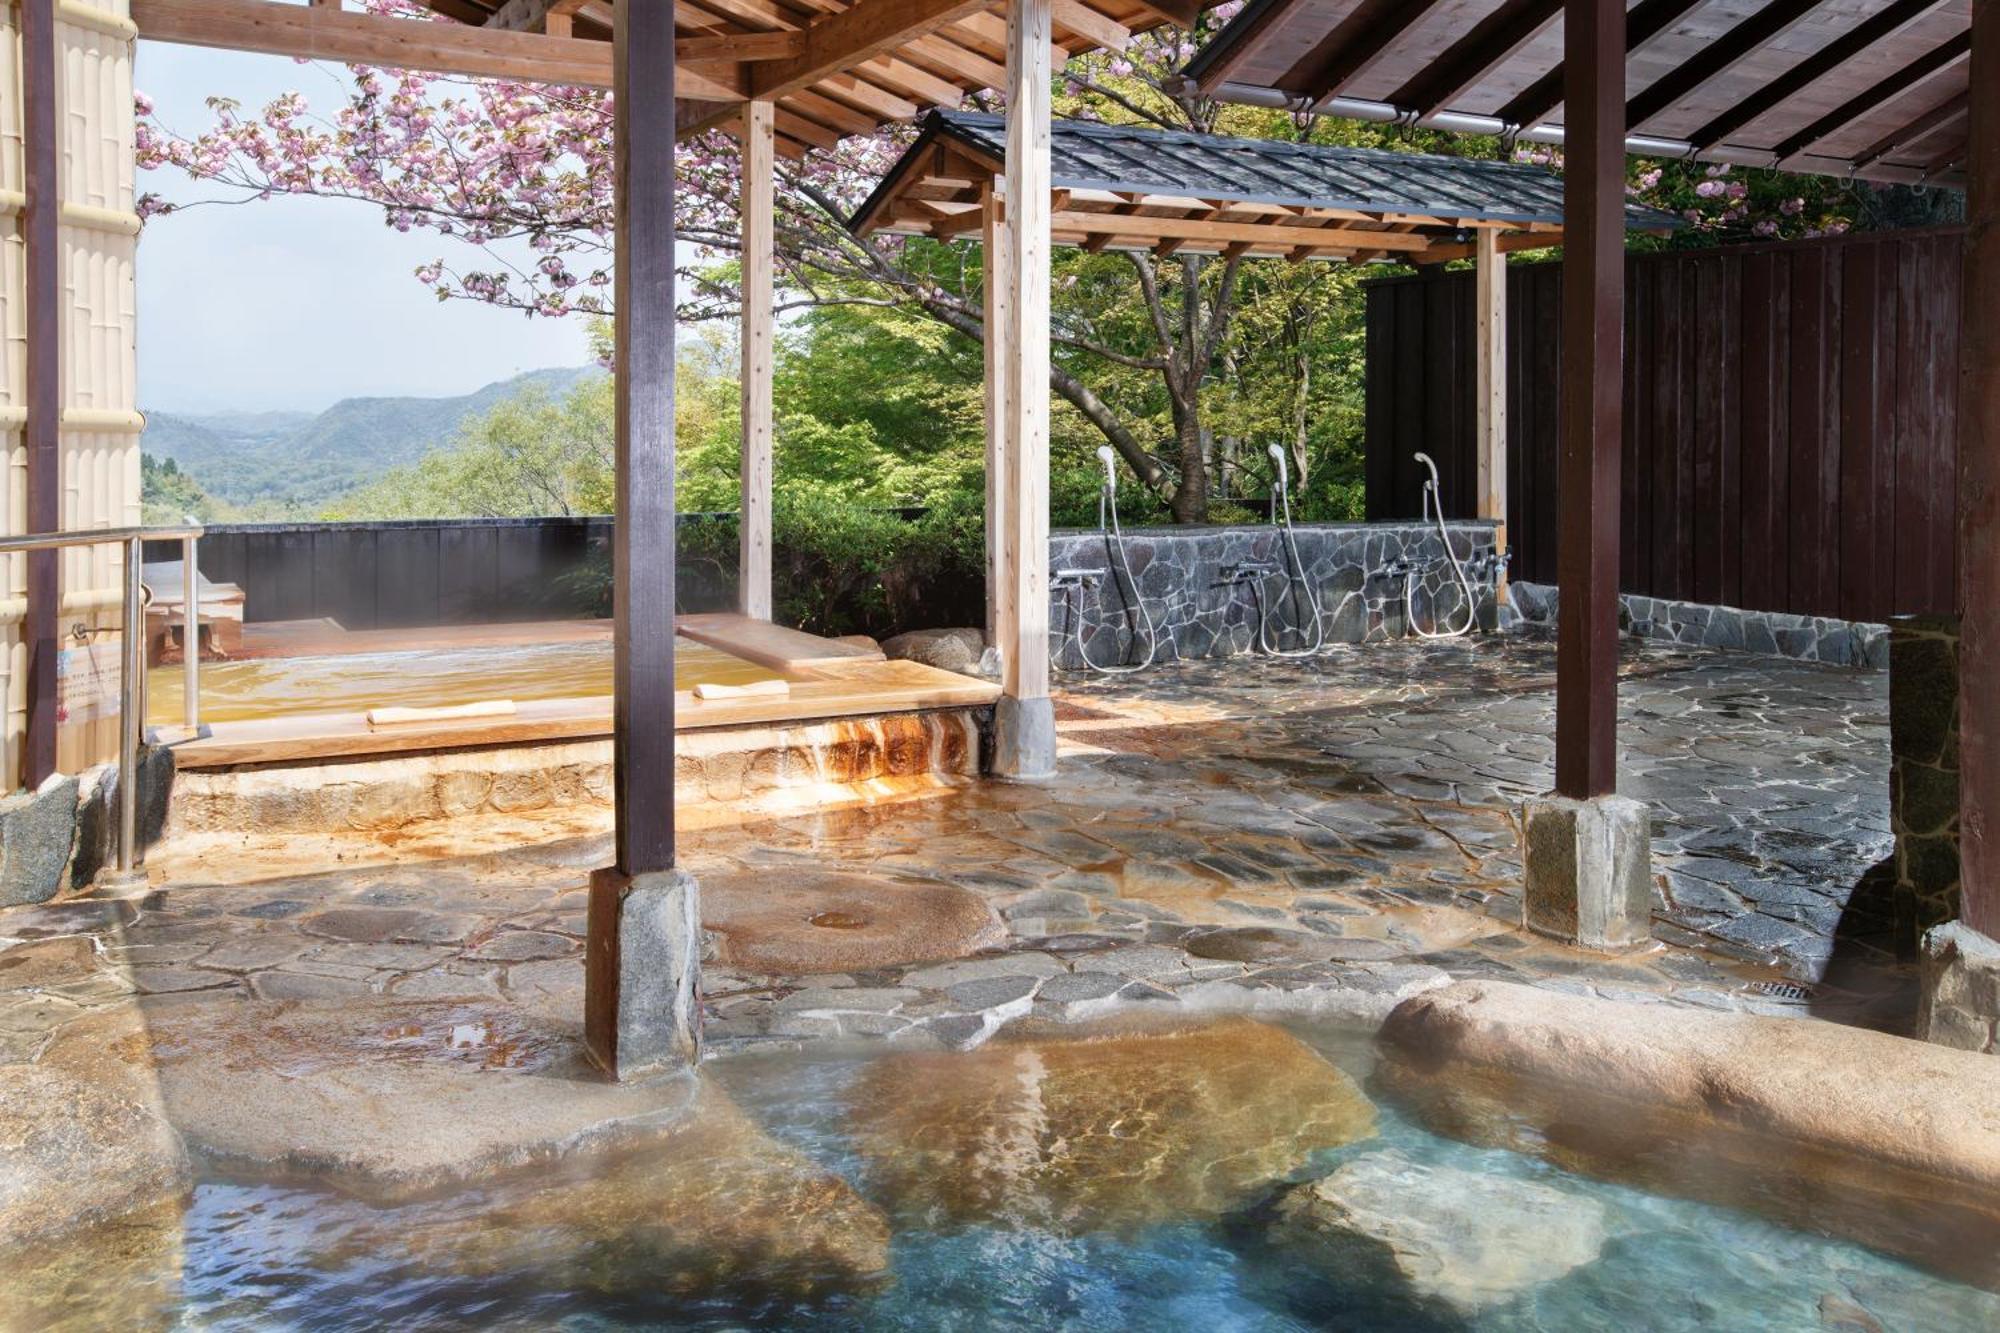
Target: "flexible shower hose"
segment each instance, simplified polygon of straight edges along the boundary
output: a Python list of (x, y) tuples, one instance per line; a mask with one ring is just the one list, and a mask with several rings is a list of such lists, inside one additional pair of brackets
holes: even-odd
[(1463, 593), (1465, 604), (1465, 623), (1457, 629), (1439, 628), (1427, 631), (1422, 628), (1415, 615), (1413, 596), (1415, 567), (1405, 574), (1404, 606), (1408, 631), (1421, 638), (1438, 639), (1462, 637), (1469, 634), (1476, 616), (1476, 599), (1469, 581), (1451, 543), (1442, 512), (1441, 500), (1436, 497), (1434, 484), (1426, 482), (1423, 493), (1423, 507), (1425, 520), (1434, 519), (1448, 562)]
[[(1267, 655), (1282, 658), (1306, 658), (1318, 653), (1324, 646), (1324, 632), (1322, 608), (1313, 588), (1297, 546), (1289, 504), (1289, 486), (1281, 466), (1279, 473), (1279, 493), (1282, 517), (1282, 541), (1290, 556), (1297, 580), (1304, 593), (1311, 620), (1310, 642), (1308, 646), (1289, 650), (1279, 648), (1270, 632), (1271, 606), (1260, 595), (1259, 642)], [(1305, 628), (1300, 627), (1301, 638), (1307, 638)]]
[(1110, 541), (1113, 557), (1113, 568), (1109, 571), (1115, 587), (1117, 566), (1123, 565), (1126, 581), (1145, 627), (1148, 649), (1143, 661), (1136, 664), (1100, 665), (1090, 661), (1082, 634), (1081, 614), (1082, 590), (1077, 588), (1075, 608), (1071, 621), (1078, 656), (1089, 669), (1100, 674), (1113, 675), (1134, 674), (1151, 666), (1157, 655), (1158, 642), (1156, 628), (1130, 565), (1115, 504), (1115, 494), (1109, 484), (1100, 489), (1100, 528)]

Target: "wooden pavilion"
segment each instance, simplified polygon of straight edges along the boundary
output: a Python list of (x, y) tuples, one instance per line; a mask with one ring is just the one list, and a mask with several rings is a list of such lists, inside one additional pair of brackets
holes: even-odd
[(1562, 144), (1566, 211), (1559, 577), (1561, 591), (1556, 786), (1561, 796), (1588, 803), (1616, 791), (1617, 628), (1624, 290), (1623, 211), (1628, 150), (1880, 181), (1964, 184), (1967, 194), (1959, 449), (1961, 919), (1989, 939), (2000, 938), (2000, 0), (1325, 0), (1254, 0), (1188, 66), (1186, 78), (1207, 94), (1269, 105)]

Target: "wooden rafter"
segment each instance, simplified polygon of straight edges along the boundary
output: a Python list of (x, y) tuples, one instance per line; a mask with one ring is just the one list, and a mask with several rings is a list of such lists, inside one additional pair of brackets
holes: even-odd
[(1900, 97), (1931, 77), (1966, 58), (1970, 52), (1971, 34), (1969, 30), (1933, 48), (1918, 59), (1877, 83), (1785, 140), (1774, 149), (1774, 161), (1782, 162), (1846, 127), (1865, 115)]
[(1720, 144), (1728, 135), (1803, 92), (1836, 69), (1877, 46), (1914, 21), (1936, 9), (1941, 0), (1899, 0), (1795, 65), (1783, 75), (1727, 108), (1689, 136), (1691, 142), (1705, 148)]
[[(1553, 69), (1514, 98), (1496, 114), (1506, 124), (1523, 128), (1532, 127), (1546, 120), (1563, 101), (1566, 72), (1560, 61)], [(1704, 0), (1642, 0), (1641, 4), (1629, 13), (1626, 46), (1627, 56), (1638, 50)]]
[[(1969, 89), (1952, 96), (1909, 123), (1879, 140), (1854, 158), (1857, 168), (1865, 168), (1897, 152), (1920, 143), (1947, 128), (1967, 120), (1970, 112), (1970, 94)], [(1963, 151), (1955, 147), (1954, 152)]]
[(1705, 45), (1699, 54), (1653, 82), (1626, 105), (1626, 125), (1634, 130), (1780, 36), (1816, 10), (1823, 0), (1775, 0), (1730, 29), (1725, 35)]
[(752, 91), (757, 98), (775, 98), (802, 89), (829, 75), (839, 73), (855, 64), (889, 52), (969, 14), (983, 10), (990, 0), (859, 0), (852, 7), (807, 28), (806, 52), (792, 59), (757, 67), (751, 78)]
[(1345, 24), (1340, 25), (1305, 60), (1298, 89), (1321, 105), (1339, 96), (1347, 87), (1384, 57), (1398, 38), (1423, 19), (1440, 0), (1364, 0)]
[(1468, 31), (1434, 61), (1391, 96), (1393, 104), (1414, 110), (1422, 117), (1427, 118), (1453, 105), (1455, 100), (1512, 57), (1550, 25), (1561, 12), (1562, 0), (1509, 0)]

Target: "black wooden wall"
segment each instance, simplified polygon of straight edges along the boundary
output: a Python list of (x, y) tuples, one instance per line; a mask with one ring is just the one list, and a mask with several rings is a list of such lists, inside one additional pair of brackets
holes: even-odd
[[(1621, 585), (1629, 593), (1877, 622), (1893, 614), (1953, 610), (1958, 319), (1963, 233), (1939, 229), (1635, 256), (1628, 261)], [(1421, 448), (1438, 461), (1449, 515), (1471, 516), (1475, 485), (1473, 275), (1463, 272), (1372, 282), (1367, 295), (1367, 506), (1370, 519), (1415, 516), (1422, 472), (1410, 455)], [(1509, 270), (1509, 533), (1517, 579), (1555, 581), (1561, 264), (1519, 265)]]

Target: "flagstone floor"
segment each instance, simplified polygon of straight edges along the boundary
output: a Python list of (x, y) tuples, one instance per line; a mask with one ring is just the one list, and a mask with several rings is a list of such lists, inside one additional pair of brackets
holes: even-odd
[[(704, 972), (709, 1034), (715, 1049), (827, 1035), (867, 1035), (964, 1048), (1020, 1018), (1081, 1019), (1131, 1004), (1379, 1017), (1401, 998), (1456, 977), (1497, 977), (1647, 1000), (1831, 1016), (1893, 1025), (1909, 980), (1880, 949), (1879, 863), (1888, 856), (1886, 675), (1727, 653), (1628, 645), (1621, 701), (1622, 789), (1654, 810), (1657, 949), (1603, 959), (1561, 950), (1517, 931), (1516, 809), (1550, 783), (1554, 650), (1546, 641), (1376, 644), (1303, 661), (1252, 659), (1179, 665), (1116, 680), (1064, 678), (1062, 774), (1045, 785), (976, 784), (930, 800), (706, 830), (683, 837), (683, 859), (710, 892), (720, 955)], [(582, 839), (475, 857), (357, 869), (317, 864), (303, 843), (296, 872), (247, 884), (185, 871), (141, 900), (89, 900), (0, 911), (0, 1064), (35, 1059), (69, 1018), (139, 996), (146, 1004), (464, 997), (580, 1017), (585, 890), (589, 869), (610, 859), (605, 839)], [(936, 961), (942, 939), (974, 955)]]

